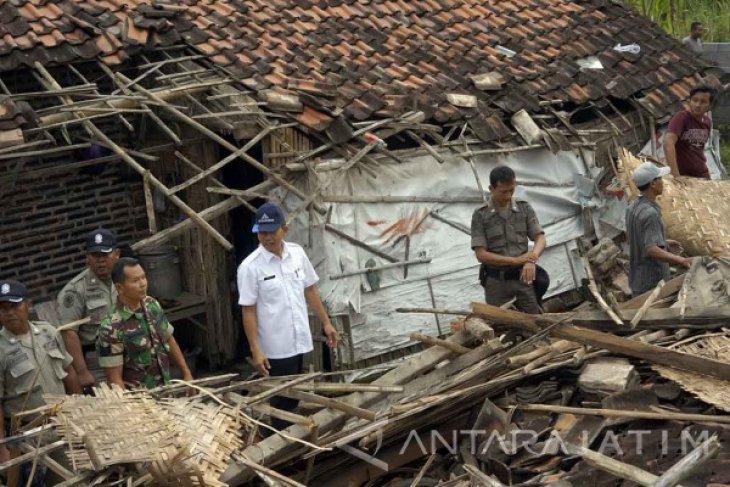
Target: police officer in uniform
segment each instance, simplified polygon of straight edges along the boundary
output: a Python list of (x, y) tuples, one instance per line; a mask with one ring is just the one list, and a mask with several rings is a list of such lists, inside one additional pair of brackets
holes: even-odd
[[(27, 299), (27, 289), (22, 283), (12, 280), (0, 281), (0, 352), (0, 439), (6, 437), (12, 416), (25, 410), (35, 409), (44, 405), (43, 394), (81, 393), (81, 388), (75, 371), (71, 364), (72, 358), (66, 351), (63, 341), (54, 327), (48, 323), (28, 321), (30, 305)], [(9, 450), (0, 446), (0, 464), (9, 459)]]
[(59, 293), (57, 301), (58, 312), (63, 325), (89, 316), (90, 323), (62, 331), (63, 338), (67, 349), (73, 358), (73, 364), (82, 386), (87, 388), (105, 379), (105, 374), (99, 365), (95, 346), (100, 324), (117, 301), (117, 293), (111, 281), (111, 271), (114, 264), (120, 257), (114, 232), (101, 228), (89, 233), (86, 242), (86, 258), (87, 268), (71, 280)]
[[(540, 278), (540, 283), (547, 279), (547, 275), (537, 264), (539, 258), (545, 248), (546, 242), (544, 233), (529, 202), (515, 199), (516, 177), (514, 171), (506, 166), (498, 166), (490, 172), (490, 198), (488, 202), (473, 213), (471, 225), (471, 245), (477, 259), (481, 264), (480, 278), (485, 289), (485, 299), (488, 304), (499, 306), (516, 297), (515, 306), (523, 312), (537, 314), (541, 312), (538, 295), (536, 293), (536, 278)], [(533, 250), (528, 250), (528, 239), (534, 242)], [(543, 293), (547, 286), (541, 285), (539, 290)]]

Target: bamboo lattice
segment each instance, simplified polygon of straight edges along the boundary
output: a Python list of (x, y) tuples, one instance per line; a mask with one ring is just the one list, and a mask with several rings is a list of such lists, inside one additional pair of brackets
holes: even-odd
[[(662, 376), (679, 384), (685, 389), (707, 403), (712, 404), (730, 413), (730, 382), (714, 378), (662, 366), (655, 366), (655, 368)], [(673, 349), (683, 352), (726, 362), (730, 356), (730, 337), (724, 333), (705, 336), (701, 336), (689, 343), (681, 344)]]
[(168, 398), (156, 400), (144, 391), (127, 392), (102, 384), (96, 391), (96, 397), (84, 396), (54, 396), (45, 398), (50, 402), (57, 404), (55, 420), (59, 427), (60, 433), (69, 443), (67, 453), (73, 468), (77, 472), (92, 470), (99, 471), (114, 465), (132, 464), (138, 473), (139, 485), (204, 486), (225, 487), (218, 479), (227, 466), (231, 454), (244, 447), (234, 409), (216, 404), (192, 402), (184, 398)]
[[(683, 177), (678, 181), (668, 175), (664, 180), (664, 193), (657, 199), (662, 211), (667, 237), (678, 241), (689, 255), (710, 255), (715, 256), (730, 255), (730, 180), (711, 180)], [(639, 193), (631, 178), (634, 169), (643, 162), (626, 149), (620, 149), (620, 159), (623, 170), (618, 174), (632, 198), (638, 197)]]

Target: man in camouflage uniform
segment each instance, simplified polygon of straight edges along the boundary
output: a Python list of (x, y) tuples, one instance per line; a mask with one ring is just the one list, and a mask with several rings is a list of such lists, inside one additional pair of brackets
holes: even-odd
[(95, 346), (99, 326), (102, 320), (108, 313), (117, 299), (116, 290), (111, 282), (111, 268), (120, 256), (114, 232), (101, 228), (90, 233), (86, 240), (86, 256), (87, 268), (71, 280), (60, 292), (57, 299), (57, 309), (62, 325), (89, 317), (90, 323), (62, 331), (63, 338), (67, 349), (73, 358), (73, 364), (83, 388), (91, 386), (105, 379), (104, 373), (98, 363)]
[(167, 319), (159, 303), (153, 298), (147, 295), (147, 282), (144, 271), (137, 260), (132, 258), (121, 258), (113, 265), (111, 277), (118, 294), (118, 300), (108, 316), (102, 322), (98, 333), (97, 347), (100, 365), (104, 368), (108, 382), (119, 385), (143, 386), (149, 389), (168, 384), (170, 380), (170, 366), (171, 362), (181, 370), (184, 380), (192, 380), (192, 376), (179, 346), (173, 336), (173, 328)]
[[(27, 290), (22, 283), (12, 280), (0, 281), (0, 353), (0, 439), (4, 438), (9, 432), (10, 421), (13, 415), (45, 405), (43, 394), (82, 393), (74, 368), (71, 366), (72, 358), (66, 351), (63, 341), (53, 326), (44, 322), (30, 322), (29, 318), (30, 302), (26, 299)], [(11, 453), (3, 445), (0, 449), (0, 463), (7, 461)], [(21, 479), (29, 474), (21, 469)], [(18, 485), (25, 485), (27, 481), (23, 481)]]
[[(515, 199), (516, 177), (512, 169), (505, 166), (498, 166), (490, 172), (490, 190), (491, 196), (488, 202), (473, 213), (471, 228), (471, 245), (477, 259), (482, 265), (480, 275), (485, 291), (485, 299), (488, 304), (499, 306), (515, 298), (515, 305), (521, 311), (534, 314), (541, 312), (535, 289), (535, 282), (538, 270), (537, 261), (544, 250), (546, 242), (544, 233), (529, 202)], [(533, 250), (528, 250), (528, 239), (534, 242)]]

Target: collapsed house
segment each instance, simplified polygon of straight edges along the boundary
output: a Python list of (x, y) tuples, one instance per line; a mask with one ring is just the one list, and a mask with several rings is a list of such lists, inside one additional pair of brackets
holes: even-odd
[[(576, 290), (585, 274), (575, 251), (577, 237), (610, 235), (611, 213), (601, 222), (602, 207), (613, 207), (595, 188), (610, 167), (608, 154), (614, 146), (642, 147), (701, 79), (713, 79), (705, 65), (652, 23), (616, 1), (456, 2), (414, 1), (325, 2), (189, 1), (180, 3), (90, 0), (0, 2), (2, 45), (0, 49), (0, 160), (3, 170), (0, 276), (24, 280), (38, 302), (50, 299), (83, 265), (83, 234), (101, 225), (109, 226), (138, 254), (165, 244), (177, 246), (184, 293), (177, 289), (164, 304), (190, 323), (184, 345), (202, 344), (210, 368), (232, 361), (239, 348), (240, 328), (232, 294), (234, 267), (257, 243), (249, 232), (251, 204), (270, 198), (285, 204), (292, 222), (292, 238), (306, 247), (320, 276), (322, 293), (344, 339), (334, 364), (348, 368), (401, 355), (412, 331), (443, 335), (447, 315), (401, 317), (393, 326), (393, 311), (398, 305), (440, 307), (480, 298), (476, 262), (469, 247), (468, 227), (472, 211), (486, 200), (489, 171), (498, 164), (512, 165), (548, 236), (544, 265), (552, 276), (550, 295)], [(325, 358), (315, 354), (315, 366)]]

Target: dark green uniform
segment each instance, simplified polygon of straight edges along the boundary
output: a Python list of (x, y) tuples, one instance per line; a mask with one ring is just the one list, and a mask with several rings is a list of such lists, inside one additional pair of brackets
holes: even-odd
[[(534, 211), (528, 202), (513, 200), (509, 207), (502, 209), (496, 208), (491, 199), (473, 213), (471, 225), (471, 248), (484, 247), (488, 252), (511, 257), (517, 257), (528, 252), (528, 239), (534, 241), (539, 234), (543, 233)], [(488, 304), (499, 306), (516, 297), (516, 308), (528, 313), (540, 313), (534, 287), (519, 280), (522, 267), (503, 267), (489, 266), (486, 270), (488, 276), (485, 282), (485, 299)]]
[(100, 365), (105, 368), (123, 366), (122, 379), (127, 383), (137, 386), (141, 385), (149, 389), (168, 384), (170, 380), (169, 339), (173, 334), (174, 329), (167, 319), (159, 303), (153, 297), (146, 297), (140, 310), (131, 311), (119, 302), (101, 324), (97, 344)]

